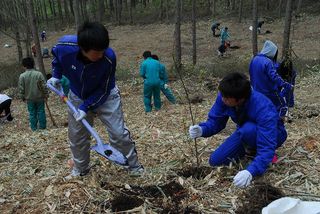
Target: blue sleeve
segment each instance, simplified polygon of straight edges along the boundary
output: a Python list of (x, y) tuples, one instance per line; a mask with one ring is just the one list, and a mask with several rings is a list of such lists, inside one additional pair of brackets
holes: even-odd
[(144, 79), (146, 79), (146, 75), (145, 77), (146, 71), (146, 67), (145, 62), (144, 60), (141, 64), (140, 69), (140, 76)]
[[(295, 89), (291, 90), (288, 96), (289, 96), (288, 99), (288, 105), (289, 107), (293, 107), (294, 105), (294, 90)], [(292, 78), (291, 83), (294, 87), (295, 86), (296, 78), (297, 73), (296, 70), (293, 70)]]
[(90, 110), (91, 110), (95, 109), (101, 105), (106, 101), (106, 97), (108, 97), (112, 88), (110, 88), (111, 85), (115, 85), (115, 79), (116, 63), (116, 59), (115, 54), (111, 60), (112, 62), (111, 70), (112, 69), (110, 72), (106, 72), (110, 74), (105, 78), (105, 80), (100, 82), (98, 89), (92, 93), (92, 95), (87, 98), (80, 106), (79, 109), (83, 110), (83, 111), (87, 112)]
[(271, 81), (275, 83), (277, 88), (279, 88), (283, 87), (287, 84), (281, 77), (278, 73), (276, 69), (276, 67), (272, 62), (268, 62), (266, 66), (267, 66), (266, 73), (267, 71), (267, 74), (271, 80)]
[[(253, 176), (262, 175), (267, 169), (272, 160), (275, 153), (277, 142), (277, 133), (278, 115), (275, 109), (273, 110), (273, 106), (269, 108), (260, 108), (257, 113), (258, 117), (256, 122), (257, 124), (257, 152), (255, 157), (253, 161), (248, 165), (247, 169)], [(262, 110), (264, 109), (270, 109), (268, 110)]]
[(53, 57), (52, 64), (52, 77), (54, 77), (58, 79), (61, 79), (62, 77), (62, 71), (63, 71), (60, 61), (59, 63), (58, 55), (58, 51), (59, 51), (57, 47), (55, 47), (57, 46), (53, 47), (51, 52), (52, 52)]
[(201, 126), (202, 130), (202, 137), (209, 137), (220, 132), (220, 131), (224, 129), (229, 118), (225, 113), (227, 106), (223, 103), (222, 98), (220, 93), (219, 93), (216, 100), (209, 113), (207, 121), (199, 124)]

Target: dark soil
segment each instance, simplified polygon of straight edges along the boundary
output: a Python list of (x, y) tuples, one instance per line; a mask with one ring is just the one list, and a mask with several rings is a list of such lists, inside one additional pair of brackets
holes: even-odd
[(278, 189), (274, 187), (269, 184), (264, 183), (260, 183), (255, 185), (251, 188), (247, 190), (241, 198), (242, 198), (242, 206), (241, 206), (237, 209), (236, 214), (260, 214), (262, 209), (266, 206), (273, 201), (278, 199), (282, 197), (284, 197), (284, 195), (281, 190)]
[(191, 177), (195, 178), (196, 179), (202, 179), (206, 177), (213, 169), (210, 167), (205, 166), (201, 166), (199, 167), (190, 167), (183, 169), (182, 170), (177, 172), (178, 175), (186, 178)]

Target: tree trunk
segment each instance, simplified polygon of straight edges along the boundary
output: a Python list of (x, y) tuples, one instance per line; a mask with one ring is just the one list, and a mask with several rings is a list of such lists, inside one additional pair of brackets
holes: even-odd
[(241, 23), (242, 19), (242, 14), (243, 4), (243, 0), (239, 0), (239, 9), (238, 22)]
[(129, 10), (130, 20), (130, 24), (131, 24), (135, 23), (133, 21), (133, 14), (134, 4), (134, 0), (130, 0), (130, 6)]
[(278, 13), (279, 18), (281, 18), (282, 6), (282, 0), (279, 0), (279, 4)]
[(287, 0), (286, 11), (285, 20), (285, 24), (283, 36), (282, 54), (282, 58), (290, 57), (290, 33), (292, 17), (293, 4), (292, 0)]
[(75, 16), (73, 8), (74, 8), (73, 3), (74, 0), (69, 0), (69, 4), (70, 10), (73, 16)]
[(39, 42), (38, 30), (37, 28), (35, 15), (34, 13), (33, 2), (32, 0), (28, 0), (27, 3), (28, 15), (28, 19), (31, 26), (32, 33), (35, 45), (36, 45), (37, 59), (38, 66), (40, 71), (44, 76), (45, 78), (46, 74), (42, 57), (41, 53), (40, 40)]
[(105, 12), (104, 0), (98, 0), (98, 14), (97, 19), (99, 22), (103, 22), (102, 21), (104, 18), (104, 10)]
[(161, 24), (163, 21), (163, 15), (164, 17), (163, 13), (164, 15), (163, 6), (163, 0), (160, 0), (160, 6), (159, 17)]
[(181, 68), (181, 28), (180, 30), (181, 26), (181, 0), (176, 0), (176, 17), (175, 30), (174, 34), (175, 38), (175, 62), (174, 62), (178, 68)]
[(47, 9), (46, 1), (43, 1), (43, 11), (45, 15), (46, 25), (48, 29), (49, 27), (49, 21)]
[(61, 4), (61, 0), (57, 0), (58, 10), (59, 17), (60, 27), (60, 29), (63, 24), (64, 17), (63, 19), (63, 17)]
[[(231, 5), (231, 10), (234, 11), (235, 9), (235, 0), (232, 0)], [(267, 0), (267, 1), (268, 1), (269, 0)]]
[(193, 65), (196, 65), (197, 59), (197, 53), (196, 36), (196, 0), (192, 0), (192, 42), (193, 46), (192, 51), (193, 61)]
[(218, 0), (213, 0), (212, 7), (212, 17), (215, 18), (216, 14), (216, 1)]
[(63, 3), (64, 8), (64, 12), (66, 19), (69, 25), (70, 21), (70, 17), (68, 5), (67, 0), (64, 0)]
[(252, 0), (252, 19), (253, 17), (252, 26), (252, 52), (254, 56), (258, 53), (257, 36), (257, 32), (258, 16), (258, 8), (257, 1), (259, 0)]
[(79, 5), (80, 7), (78, 0), (73, 0), (73, 7), (75, 8), (73, 8), (75, 20), (75, 25), (76, 29), (78, 29), (82, 22), (80, 15), (80, 9)]
[(18, 55), (18, 62), (20, 63), (22, 62), (23, 54), (21, 43), (20, 33), (19, 30), (18, 26), (16, 26), (16, 34), (15, 32), (16, 38), (17, 49)]
[(266, 10), (270, 10), (270, 0), (266, 0)]
[(169, 0), (166, 0), (166, 18), (168, 24), (169, 22)]
[(296, 14), (299, 14), (301, 10), (302, 0), (298, 0), (297, 9), (296, 10)]

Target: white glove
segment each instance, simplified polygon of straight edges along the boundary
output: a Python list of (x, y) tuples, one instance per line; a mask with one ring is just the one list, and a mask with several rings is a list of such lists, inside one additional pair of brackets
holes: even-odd
[(194, 139), (195, 138), (201, 137), (202, 135), (202, 128), (198, 125), (192, 125), (194, 126), (190, 126), (189, 129), (189, 133), (190, 137)]
[(60, 91), (62, 91), (62, 88), (60, 79), (54, 78), (56, 77), (51, 77), (48, 81), (47, 79), (47, 83), (50, 84)]
[(164, 84), (164, 89), (167, 89), (168, 87), (168, 85), (166, 84)]
[(239, 172), (238, 172), (236, 176), (233, 179), (233, 184), (236, 186), (241, 188), (249, 186), (252, 180), (252, 176), (250, 172), (247, 170), (243, 170)]
[(80, 121), (86, 116), (86, 112), (82, 111), (83, 110), (78, 110), (76, 114), (75, 112), (73, 115), (76, 120), (76, 121)]

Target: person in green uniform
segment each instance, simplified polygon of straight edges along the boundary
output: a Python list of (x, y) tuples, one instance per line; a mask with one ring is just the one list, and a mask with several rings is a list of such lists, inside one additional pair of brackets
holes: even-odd
[(144, 102), (145, 110), (147, 112), (151, 112), (152, 110), (152, 106), (151, 102), (153, 97), (155, 110), (160, 110), (161, 106), (160, 91), (160, 87), (161, 79), (163, 79), (164, 74), (159, 61), (155, 60), (151, 57), (151, 52), (146, 50), (143, 54), (144, 60), (141, 65), (140, 68), (140, 75), (144, 80), (143, 98)]
[[(160, 89), (161, 91), (169, 101), (170, 103), (175, 104), (176, 104), (176, 100), (173, 94), (171, 89), (169, 87), (167, 83), (168, 83), (168, 77), (165, 65), (164, 64), (160, 62), (161, 67), (163, 74), (163, 79), (161, 79), (160, 85)], [(152, 54), (152, 58), (158, 61), (159, 61), (159, 57), (156, 55)]]

